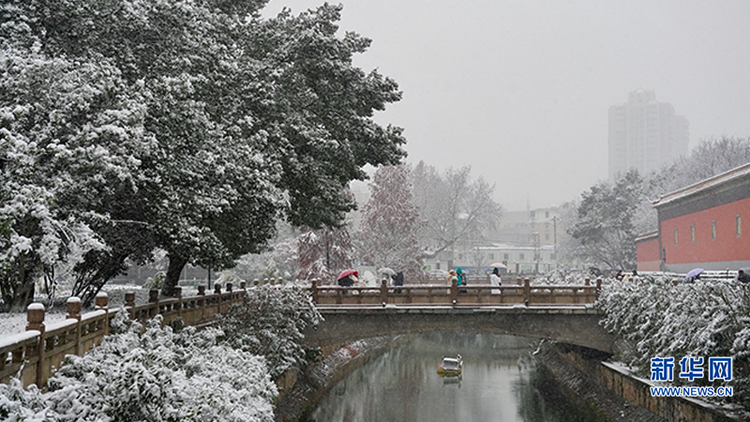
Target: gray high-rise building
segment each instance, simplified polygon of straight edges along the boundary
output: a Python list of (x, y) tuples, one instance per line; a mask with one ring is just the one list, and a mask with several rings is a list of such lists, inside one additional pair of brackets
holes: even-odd
[(630, 93), (628, 102), (622, 105), (609, 107), (609, 176), (611, 180), (633, 168), (637, 168), (642, 175), (658, 169), (664, 164), (670, 163), (679, 157), (688, 154), (689, 144), (688, 120), (682, 116), (676, 116), (672, 105), (655, 101), (655, 92), (641, 89)]

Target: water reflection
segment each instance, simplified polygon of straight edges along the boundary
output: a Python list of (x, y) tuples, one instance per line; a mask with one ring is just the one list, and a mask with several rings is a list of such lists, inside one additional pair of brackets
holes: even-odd
[[(537, 342), (527, 338), (474, 334), (426, 334), (397, 347), (370, 361), (337, 384), (312, 413), (310, 420), (319, 422), (392, 421), (418, 422), (423, 421), (547, 421), (554, 422), (591, 420), (569, 405), (547, 380), (543, 371), (536, 370), (529, 357)], [(463, 355), (464, 365), (461, 377), (440, 377), (436, 372), (443, 356), (454, 356)]]

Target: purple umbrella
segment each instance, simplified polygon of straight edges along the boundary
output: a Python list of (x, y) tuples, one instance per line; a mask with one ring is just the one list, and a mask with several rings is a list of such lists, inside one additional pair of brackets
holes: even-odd
[(696, 268), (694, 269), (689, 271), (686, 275), (686, 280), (690, 280), (693, 279), (699, 275), (703, 272), (704, 272), (704, 269), (700, 268)]

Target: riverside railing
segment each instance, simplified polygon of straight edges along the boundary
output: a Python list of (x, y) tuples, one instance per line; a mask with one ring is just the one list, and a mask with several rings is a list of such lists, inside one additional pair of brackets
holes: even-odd
[(583, 285), (531, 285), (529, 277), (525, 279), (517, 278), (517, 284), (504, 284), (500, 286), (485, 284), (458, 286), (454, 280), (451, 285), (443, 284), (428, 284), (395, 286), (389, 285), (388, 280), (382, 280), (380, 286), (353, 286), (349, 287), (333, 286), (321, 286), (319, 280), (313, 280), (310, 288), (313, 302), (319, 305), (376, 305), (401, 304), (475, 306), (494, 306), (506, 304), (541, 305), (577, 305), (593, 303), (597, 300), (601, 287), (602, 280), (598, 278), (593, 286), (590, 279), (586, 279)]
[[(108, 296), (101, 292), (96, 298), (94, 311), (81, 315), (81, 303), (78, 297), (70, 297), (67, 302), (66, 320), (45, 325), (45, 307), (40, 303), (32, 303), (27, 309), (27, 331), (0, 339), (0, 382), (8, 383), (12, 377), (18, 377), (22, 382), (24, 387), (34, 384), (43, 388), (53, 373), (64, 361), (66, 355), (81, 355), (98, 345), (109, 332), (110, 322), (117, 312), (108, 308)], [(246, 283), (241, 281), (239, 290), (234, 290), (231, 283), (226, 283), (226, 290), (222, 293), (221, 286), (216, 285), (213, 293), (207, 294), (205, 286), (198, 286), (198, 296), (182, 297), (181, 288), (177, 287), (176, 298), (160, 299), (158, 290), (151, 290), (148, 304), (134, 305), (135, 293), (126, 293), (124, 309), (132, 319), (143, 322), (157, 315), (162, 315), (164, 325), (170, 324), (179, 317), (187, 325), (206, 325), (215, 321), (215, 316), (226, 312), (232, 304), (242, 303), (246, 296)], [(266, 279), (263, 284), (270, 284)], [(256, 279), (255, 286), (260, 283)]]

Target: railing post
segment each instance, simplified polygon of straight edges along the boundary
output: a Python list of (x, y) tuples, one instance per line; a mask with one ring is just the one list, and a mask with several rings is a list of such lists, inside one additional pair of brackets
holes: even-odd
[(177, 286), (174, 291), (175, 293), (175, 297), (177, 300), (176, 304), (178, 317), (181, 317), (182, 315), (183, 302), (182, 301), (182, 288), (181, 286)]
[(27, 331), (36, 330), (40, 332), (39, 340), (36, 346), (37, 348), (35, 351), (38, 357), (35, 380), (37, 387), (42, 388), (44, 359), (45, 345), (45, 340), (44, 336), (45, 328), (44, 322), (45, 316), (45, 309), (43, 304), (39, 303), (31, 303), (27, 309)]
[(596, 297), (598, 300), (601, 290), (601, 286), (602, 282), (601, 278), (597, 278), (596, 283)]
[(221, 290), (221, 285), (217, 283), (214, 286), (214, 295), (215, 293), (217, 299), (218, 313), (221, 314), (221, 305), (222, 301)]
[(387, 279), (382, 279), (381, 282), (380, 293), (380, 297), (382, 306), (385, 306), (388, 302), (388, 283)]
[(313, 303), (317, 305), (319, 303), (319, 299), (318, 294), (319, 296), (318, 287), (320, 280), (318, 279), (313, 279), (311, 282), (311, 295)]
[(67, 312), (66, 319), (74, 319), (77, 321), (76, 336), (75, 340), (76, 344), (75, 349), (75, 353), (78, 357), (82, 355), (81, 348), (81, 338), (82, 334), (81, 319), (81, 302), (79, 298), (73, 296), (68, 298), (66, 304), (67, 308)]
[(260, 283), (259, 279), (254, 279), (253, 281), (253, 285), (256, 287), (258, 287)]
[(104, 327), (104, 335), (109, 335), (109, 321), (108, 300), (108, 296), (106, 292), (99, 292), (95, 299), (95, 310), (105, 310)]
[(524, 279), (523, 283), (524, 287), (523, 288), (524, 302), (525, 306), (529, 306), (531, 297), (530, 280), (528, 277)]
[(241, 281), (239, 286), (240, 290), (246, 290), (247, 286), (246, 288), (247, 284), (246, 281)]
[(126, 293), (125, 294), (125, 307), (128, 311), (131, 319), (134, 320), (135, 318), (135, 293), (133, 292), (128, 292)]
[(585, 283), (583, 283), (587, 286), (591, 285), (590, 284), (590, 278), (588, 277), (585, 278)]
[(198, 295), (201, 296), (201, 297), (198, 302), (201, 309), (201, 314), (200, 321), (204, 320), (205, 316), (206, 305), (206, 301), (205, 297), (206, 293), (206, 286), (204, 285), (199, 285), (198, 288)]
[(152, 317), (160, 313), (159, 304), (159, 290), (157, 289), (150, 289), (149, 292), (149, 303), (154, 305), (153, 306), (149, 312), (149, 316)]
[(458, 290), (457, 279), (458, 278), (452, 277), (451, 282), (450, 295), (451, 293), (451, 302), (453, 306), (457, 305), (458, 294)]

